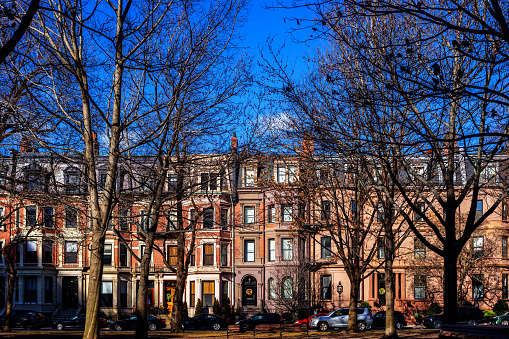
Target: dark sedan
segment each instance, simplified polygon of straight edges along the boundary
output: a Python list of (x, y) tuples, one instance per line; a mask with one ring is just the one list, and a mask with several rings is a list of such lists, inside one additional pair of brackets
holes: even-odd
[[(56, 321), (53, 322), (53, 329), (61, 330), (68, 329), (84, 329), (85, 327), (86, 317), (87, 316), (79, 314), (81, 315), (77, 315), (66, 318), (64, 320)], [(99, 326), (100, 328), (104, 328), (108, 326), (108, 323), (106, 319), (100, 317), (99, 322)]]
[[(136, 328), (137, 320), (137, 316), (135, 315), (125, 319), (117, 321), (111, 323), (109, 327), (117, 331), (127, 330), (129, 329), (131, 330)], [(166, 323), (164, 319), (159, 319), (149, 315), (147, 318), (148, 324), (148, 330), (153, 331), (166, 327)]]
[(182, 320), (182, 328), (186, 330), (191, 329), (206, 329), (219, 330), (222, 328), (227, 328), (228, 324), (225, 319), (216, 315), (210, 314), (200, 314), (192, 318)]
[(265, 313), (263, 314), (259, 314), (245, 320), (239, 321), (235, 324), (240, 325), (241, 331), (252, 330), (259, 324), (280, 324), (283, 322), (283, 318), (279, 314), (269, 313)]
[[(386, 311), (380, 311), (375, 314), (373, 319), (374, 321), (373, 327), (385, 327), (386, 315)], [(406, 320), (404, 316), (401, 312), (397, 311), (395, 311), (395, 324), (397, 329), (403, 329), (407, 324)]]
[[(475, 307), (458, 307), (458, 323), (460, 324), (477, 325), (481, 323), (485, 322), (484, 314), (479, 308)], [(424, 317), (423, 321), (423, 325), (428, 328), (432, 328), (441, 329), (443, 322), (443, 313), (434, 315)]]
[[(11, 313), (11, 327), (14, 328), (21, 327), (29, 330), (32, 329), (38, 329), (45, 325), (46, 319), (44, 315), (38, 312), (32, 311), (28, 311), (16, 310)], [(5, 323), (5, 316), (2, 316), (0, 322), (3, 327)]]

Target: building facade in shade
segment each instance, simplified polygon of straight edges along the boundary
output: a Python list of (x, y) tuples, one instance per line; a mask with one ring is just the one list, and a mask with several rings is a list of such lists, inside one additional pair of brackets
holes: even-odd
[[(37, 310), (49, 315), (75, 314), (85, 308), (89, 266), (90, 221), (84, 165), (80, 157), (61, 160), (58, 156), (23, 146), (21, 150), (1, 159), (3, 183), (10, 186), (0, 194), (0, 212), (2, 216), (2, 227), (0, 231), (0, 244), (14, 260), (17, 275), (14, 298), (14, 310)], [(196, 155), (185, 165), (185, 199), (181, 202), (184, 227), (196, 222), (195, 249), (191, 257), (184, 299), (192, 311), (198, 298), (202, 298), (204, 306), (211, 308), (215, 298), (222, 304), (231, 296), (232, 280), (231, 264), (232, 234), (230, 229), (232, 208), (230, 173), (227, 156)], [(158, 173), (154, 158), (140, 156), (123, 161), (119, 166), (116, 197), (117, 201), (106, 235), (104, 251), (100, 302), (102, 315), (113, 318), (121, 318), (132, 314), (136, 306), (139, 283), (140, 265), (136, 257), (142, 257), (145, 247), (139, 228), (145, 225), (152, 187)], [(165, 205), (161, 212), (157, 231), (161, 240), (155, 241), (160, 251), (154, 251), (151, 260), (147, 303), (151, 313), (164, 313), (171, 309), (176, 279), (175, 271), (177, 242), (171, 237), (177, 226), (177, 214), (175, 198), (176, 174), (171, 171), (165, 181)], [(0, 281), (0, 307), (4, 309), (7, 291), (6, 258), (2, 255)], [(106, 178), (105, 157), (97, 155), (98, 183), (100, 190)], [(191, 239), (190, 235), (185, 245), (189, 249)]]
[[(351, 286), (331, 234), (314, 227), (335, 216), (333, 199), (325, 199), (327, 177), (340, 174), (321, 172), (316, 182), (319, 200), (302, 194), (303, 173), (310, 168), (298, 156), (246, 158), (236, 165), (228, 155), (202, 155), (193, 157), (185, 166), (186, 197), (182, 201), (183, 224), (188, 225), (196, 221), (196, 246), (192, 255), (183, 298), (192, 316), (199, 297), (210, 313), (215, 298), (223, 306), (229, 298), (237, 311), (250, 315), (263, 311), (298, 314), (320, 307), (328, 310), (347, 306)], [(13, 309), (34, 310), (54, 315), (79, 312), (86, 304), (89, 263), (90, 222), (84, 166), (80, 157), (65, 159), (28, 147), (21, 147), (20, 151), (1, 158), (0, 170), (3, 184), (10, 188), (0, 193), (0, 214), (2, 218), (0, 244), (15, 261), (17, 276)], [(123, 318), (135, 310), (140, 269), (137, 258), (146, 250), (139, 231), (147, 217), (147, 207), (157, 170), (152, 157), (139, 156), (120, 162), (117, 183), (117, 201), (106, 236), (103, 263), (104, 270), (101, 287), (101, 310), (106, 317)], [(504, 202), (473, 235), (461, 260), (471, 259), (472, 265), (461, 281), (462, 300), (469, 301), (487, 309), (500, 298), (507, 300), (509, 267), (508, 251), (509, 223), (506, 206)], [(433, 301), (441, 302), (440, 260), (403, 226), (398, 233), (402, 243), (397, 249), (394, 263), (396, 308), (408, 315), (425, 308)], [(164, 312), (171, 308), (176, 276), (171, 267), (177, 263), (177, 243), (171, 236), (177, 222), (174, 193), (178, 176), (171, 170), (165, 182), (166, 202), (157, 228), (163, 238), (156, 243), (161, 251), (154, 251), (150, 268), (148, 302), (150, 312)], [(384, 307), (385, 301), (383, 269), (380, 265), (386, 257), (382, 233), (367, 237), (361, 248), (366, 254), (373, 248), (372, 273), (358, 285), (359, 299), (368, 302), (376, 310)], [(495, 181), (478, 199), (476, 213), (482, 215), (493, 203), (499, 183)], [(6, 258), (2, 256), (0, 280), (0, 307), (4, 307), (7, 288)], [(104, 157), (98, 156), (98, 185), (105, 181)], [(363, 210), (365, 221), (376, 212), (376, 206)], [(375, 229), (380, 228), (381, 221), (377, 215), (373, 220)], [(412, 214), (417, 225), (421, 225), (420, 215)], [(460, 208), (460, 215), (466, 208), (468, 200)], [(187, 250), (192, 238), (188, 236), (186, 242)], [(463, 171), (470, 171), (465, 163)], [(233, 151), (236, 143), (232, 138)]]

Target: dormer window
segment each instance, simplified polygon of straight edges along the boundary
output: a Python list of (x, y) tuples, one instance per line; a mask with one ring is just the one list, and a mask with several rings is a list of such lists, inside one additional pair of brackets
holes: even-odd
[(25, 184), (26, 188), (30, 190), (42, 190), (47, 191), (47, 185), (49, 180), (49, 176), (45, 173), (41, 167), (36, 164), (32, 164), (24, 168), (24, 174), (26, 183)]
[(76, 168), (67, 168), (65, 172), (65, 187), (66, 193), (79, 193), (80, 189), (80, 173), (78, 169)]

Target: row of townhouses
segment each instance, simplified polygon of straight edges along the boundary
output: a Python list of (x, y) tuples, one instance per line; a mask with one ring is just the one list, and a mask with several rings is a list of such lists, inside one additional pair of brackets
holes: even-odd
[[(196, 246), (191, 258), (184, 299), (192, 316), (198, 299), (202, 300), (205, 309), (210, 312), (215, 298), (223, 306), (227, 300), (241, 313), (252, 314), (265, 310), (283, 313), (297, 309), (321, 307), (329, 310), (348, 305), (350, 285), (342, 263), (335, 255), (335, 245), (328, 233), (304, 232), (295, 226), (296, 216), (307, 212), (309, 225), (322, 216), (313, 215), (311, 204), (295, 199), (282, 198), (270, 181), (288, 188), (298, 181), (299, 159), (290, 157), (263, 160), (263, 171), (256, 160), (241, 161), (237, 166), (220, 166), (229, 162), (226, 155), (214, 157), (206, 155), (196, 161), (187, 173), (192, 192), (183, 203), (183, 217), (186, 223), (197, 221)], [(11, 246), (15, 254), (17, 278), (14, 299), (14, 310), (34, 310), (53, 315), (79, 312), (85, 307), (89, 265), (90, 223), (84, 165), (79, 157), (66, 157), (65, 161), (54, 155), (24, 145), (2, 158), (1, 171), (3, 184), (9, 184), (6, 178), (16, 178), (17, 193), (0, 193), (0, 212), (3, 220), (0, 232), (0, 247)], [(117, 188), (126, 198), (117, 202), (106, 237), (103, 263), (104, 267), (101, 289), (101, 310), (106, 317), (121, 318), (133, 313), (136, 304), (140, 270), (133, 253), (139, 256), (144, 252), (144, 243), (136, 235), (146, 216), (146, 196), (150, 190), (150, 175), (145, 175), (139, 164), (152, 166), (150, 157), (139, 157), (120, 164)], [(509, 232), (507, 213), (501, 209), (489, 217), (473, 238), (471, 246), (477, 255), (489, 250), (490, 264), (465, 283), (466, 299), (488, 308), (499, 298), (507, 299), (509, 266), (507, 243)], [(416, 267), (434, 255), (410, 234), (404, 231), (405, 237), (396, 254), (394, 266), (396, 308), (407, 314), (424, 309), (433, 301), (440, 301), (440, 293), (433, 293), (433, 277), (423, 275)], [(147, 302), (152, 312), (167, 312), (171, 307), (176, 275), (164, 264), (162, 254), (156, 251), (152, 258)], [(360, 299), (369, 302), (375, 309), (385, 307), (385, 296), (383, 267), (374, 264), (375, 269), (359, 286)], [(170, 265), (176, 265), (177, 244), (170, 238), (158, 244)], [(175, 210), (169, 207), (161, 219), (160, 230), (171, 233), (177, 217)], [(7, 286), (6, 259), (2, 256), (0, 264), (4, 268), (0, 275), (0, 307), (5, 307)], [(478, 198), (477, 207), (480, 214), (489, 207), (493, 197), (487, 194)], [(105, 181), (104, 167), (106, 156), (97, 155), (98, 181)], [(171, 193), (176, 181), (176, 174), (170, 172), (165, 190)], [(385, 258), (385, 247), (378, 245), (374, 261), (382, 262)]]

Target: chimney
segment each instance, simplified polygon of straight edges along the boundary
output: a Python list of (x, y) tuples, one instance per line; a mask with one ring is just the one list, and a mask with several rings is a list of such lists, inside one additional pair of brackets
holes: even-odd
[(20, 143), (20, 153), (34, 152), (32, 147), (31, 142), (27, 136), (22, 136), (22, 139)]
[(231, 150), (232, 152), (236, 152), (238, 148), (238, 140), (236, 136), (236, 134), (237, 133), (233, 132), (233, 135), (231, 139)]
[(99, 155), (99, 143), (97, 139), (97, 133), (94, 131), (92, 131), (93, 150), (94, 155)]
[(303, 137), (302, 146), (302, 154), (304, 157), (307, 156), (312, 156), (314, 153), (314, 140), (312, 136), (311, 136), (306, 132), (305, 132)]

